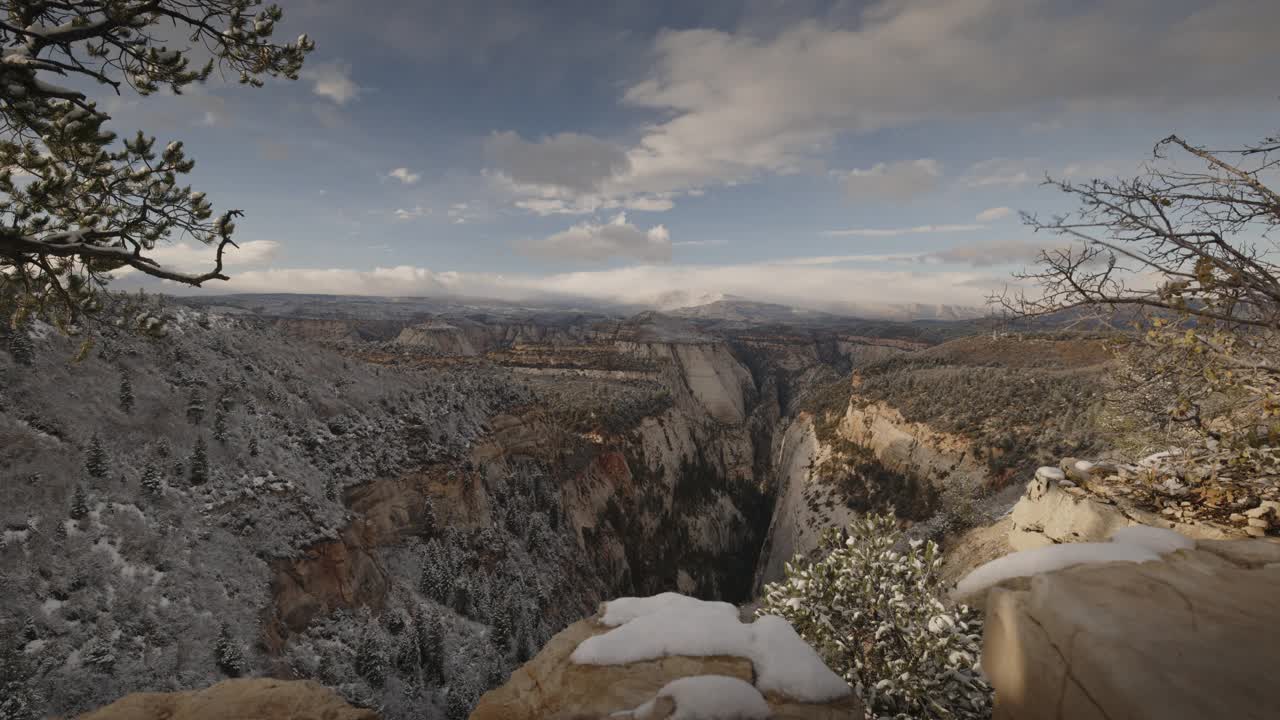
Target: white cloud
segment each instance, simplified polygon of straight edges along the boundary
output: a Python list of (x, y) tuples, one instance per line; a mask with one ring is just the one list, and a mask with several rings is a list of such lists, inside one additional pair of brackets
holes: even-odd
[(648, 262), (669, 262), (672, 254), (672, 244), (669, 232), (660, 224), (645, 231), (627, 221), (625, 213), (620, 213), (607, 224), (582, 223), (543, 239), (523, 242), (516, 246), (530, 254), (575, 260), (600, 261), (616, 257), (630, 258)]
[(975, 216), (975, 220), (981, 223), (988, 223), (1000, 220), (1010, 216), (1013, 212), (1012, 208), (1001, 206), (1003, 207), (995, 207), (984, 210)]
[(823, 235), (831, 237), (893, 237), (911, 234), (923, 234), (969, 232), (986, 229), (987, 225), (975, 224), (950, 224), (948, 225), (925, 225), (902, 228), (887, 228), (883, 229), (869, 228), (859, 228), (823, 231)]
[(580, 195), (570, 199), (534, 197), (516, 200), (516, 206), (543, 216), (558, 215), (585, 215), (607, 210), (630, 210), (646, 212), (663, 212), (674, 208), (674, 203), (670, 194), (643, 195), (616, 197), (607, 197), (598, 194)]
[(832, 265), (854, 263), (876, 263), (907, 262), (919, 260), (924, 257), (924, 253), (907, 253), (903, 254), (857, 254), (822, 256), (799, 257), (776, 261), (776, 264), (804, 266)]
[(541, 194), (545, 197), (557, 197), (562, 193), (572, 194), (596, 192), (604, 182), (628, 168), (628, 158), (622, 147), (588, 135), (573, 133), (563, 133), (532, 142), (524, 140), (515, 132), (499, 132), (490, 136), (485, 145), (485, 150), (493, 170), (514, 186), (532, 194)]
[(313, 93), (319, 96), (328, 98), (340, 105), (343, 105), (359, 96), (363, 89), (351, 79), (351, 66), (340, 62), (328, 62), (313, 65), (309, 64), (302, 74), (304, 78), (311, 81)]
[(709, 240), (681, 241), (672, 243), (673, 246), (680, 247), (719, 247), (728, 245), (728, 241), (723, 239), (711, 239)]
[(473, 211), (468, 203), (462, 202), (451, 204), (447, 212), (447, 216), (453, 224), (464, 224), (479, 217), (478, 213)]
[[(164, 267), (186, 272), (194, 272), (208, 270), (214, 267), (216, 247), (188, 241), (170, 244), (159, 244), (146, 254)], [(267, 240), (238, 242), (239, 248), (227, 247), (224, 253), (224, 268), (244, 268), (264, 265), (274, 261), (280, 246), (279, 242)], [(130, 268), (126, 267), (113, 271), (116, 276), (123, 276), (137, 272)]]
[(399, 208), (394, 211), (393, 215), (396, 219), (404, 221), (418, 219), (426, 216), (430, 214), (430, 210), (422, 207), (421, 205), (417, 205), (409, 209)]
[(958, 180), (962, 186), (973, 189), (988, 188), (1015, 188), (1044, 177), (1045, 173), (1036, 159), (993, 158), (972, 164), (968, 172)]
[(832, 173), (843, 180), (848, 195), (854, 200), (884, 200), (896, 202), (903, 202), (937, 189), (941, 182), (942, 170), (938, 161), (926, 158), (909, 161), (901, 161), (888, 164), (881, 162), (867, 169), (853, 169), (847, 172)]
[(402, 183), (408, 185), (416, 184), (421, 178), (421, 174), (412, 171), (405, 167), (396, 167), (388, 173), (388, 177), (394, 179), (398, 180)]
[(1071, 243), (1036, 243), (1017, 240), (988, 240), (974, 243), (956, 246), (924, 255), (922, 259), (927, 262), (959, 264), (964, 264), (976, 267), (987, 267), (1003, 265), (1023, 265), (1035, 262), (1046, 249), (1069, 246)]
[[(1268, 29), (1280, 25), (1280, 4), (1248, 0), (1171, 4), (1163, 0), (1114, 0), (1065, 6), (1056, 0), (879, 0), (842, 27), (828, 19), (799, 21), (776, 31), (730, 32), (697, 29), (662, 32), (655, 42), (651, 72), (624, 92), (626, 104), (667, 114), (627, 151), (630, 167), (600, 187), (605, 194), (672, 193), (750, 179), (765, 173), (795, 172), (830, 146), (839, 133), (867, 131), (931, 120), (1012, 112), (1203, 105), (1229, 98), (1270, 99), (1270, 82), (1278, 55)], [(1023, 183), (1036, 175), (1000, 175), (1000, 184)]]
[(1091, 162), (1077, 162), (1066, 165), (1061, 172), (1064, 179), (1084, 180), (1110, 178), (1121, 176), (1132, 176), (1140, 172), (1139, 163), (1134, 162), (1126, 163), (1115, 161), (1095, 161)]
[(232, 292), (283, 292), (353, 294), (357, 295), (470, 296), (514, 301), (565, 298), (653, 305), (660, 297), (686, 292), (698, 296), (736, 295), (765, 301), (873, 315), (896, 315), (900, 305), (918, 303), (981, 306), (988, 291), (1003, 282), (976, 270), (943, 271), (885, 270), (854, 267), (830, 267), (817, 263), (805, 264), (789, 261), (729, 265), (649, 265), (545, 275), (445, 272), (410, 266), (387, 267), (364, 271), (345, 269), (278, 269), (237, 273), (224, 288)]

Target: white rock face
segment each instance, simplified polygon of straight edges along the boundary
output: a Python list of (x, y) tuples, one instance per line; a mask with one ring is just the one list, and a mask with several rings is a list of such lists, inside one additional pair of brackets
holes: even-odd
[(1280, 626), (1280, 544), (1269, 540), (1199, 541), (1194, 548), (1176, 551), (1155, 562), (1081, 566), (1034, 577), (1026, 589), (997, 588), (988, 595), (982, 664), (996, 691), (995, 720), (1098, 720), (1121, 718), (1132, 720), (1196, 720), (1218, 718), (1258, 720), (1277, 717), (1273, 670), (1280, 665), (1280, 645), (1273, 630)]

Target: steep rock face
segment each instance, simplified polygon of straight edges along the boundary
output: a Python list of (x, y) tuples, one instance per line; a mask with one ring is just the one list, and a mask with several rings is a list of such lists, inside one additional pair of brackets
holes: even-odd
[(819, 441), (810, 416), (802, 416), (787, 426), (776, 451), (777, 495), (765, 543), (761, 553), (754, 584), (757, 589), (765, 582), (775, 581), (783, 577), (784, 565), (796, 555), (808, 556), (817, 548), (823, 529), (846, 525), (852, 513), (835, 487), (817, 481), (813, 468), (829, 458), (832, 449)]
[(479, 349), (463, 330), (455, 325), (442, 321), (435, 321), (406, 327), (395, 339), (395, 344), (433, 351), (436, 354), (452, 356), (474, 356), (489, 348), (482, 345)]
[[(653, 699), (664, 686), (677, 679), (711, 675), (732, 678), (751, 684), (757, 676), (750, 659), (723, 655), (695, 657), (677, 655), (619, 665), (576, 664), (569, 658), (582, 642), (611, 629), (594, 617), (575, 623), (559, 633), (529, 662), (514, 672), (506, 684), (484, 695), (471, 715), (471, 720), (600, 720), (611, 717), (635, 717), (629, 712)], [(862, 715), (860, 704), (852, 695), (825, 703), (805, 703), (778, 693), (765, 693), (772, 717), (782, 720), (841, 720)], [(668, 717), (678, 706), (670, 704), (645, 717), (656, 720)]]
[(899, 515), (919, 520), (931, 515), (943, 492), (957, 498), (974, 495), (992, 481), (987, 466), (973, 457), (970, 442), (965, 438), (935, 431), (925, 424), (906, 422), (894, 409), (881, 403), (864, 406), (855, 394), (836, 421), (829, 416), (802, 414), (787, 425), (773, 449), (776, 472), (776, 498), (766, 542), (755, 575), (755, 588), (782, 578), (785, 563), (797, 554), (807, 556), (816, 549), (824, 529), (844, 526), (854, 514), (895, 505)]
[(990, 482), (991, 474), (986, 465), (974, 457), (971, 442), (960, 436), (936, 431), (926, 424), (906, 421), (897, 410), (880, 402), (860, 407), (852, 401), (837, 430), (843, 438), (871, 449), (885, 466), (903, 472), (908, 472), (936, 483), (946, 482), (949, 486), (976, 489)]
[(996, 691), (995, 718), (1007, 720), (1085, 720), (1113, 718), (1176, 720), (1221, 717), (1258, 719), (1275, 717), (1272, 672), (1280, 661), (1280, 649), (1269, 630), (1280, 625), (1280, 543), (1268, 540), (1198, 542), (1194, 550), (1179, 550), (1160, 561), (1081, 566), (1033, 577), (1026, 589), (995, 588), (988, 597), (982, 664)]
[(710, 417), (724, 424), (739, 425), (746, 421), (749, 398), (748, 394), (753, 387), (751, 375), (733, 356), (727, 344), (720, 342), (695, 343), (646, 342), (642, 343), (623, 342), (618, 345), (637, 357), (666, 364), (672, 367), (682, 389), (686, 389), (691, 396)]
[(167, 693), (138, 693), (129, 695), (107, 706), (81, 716), (78, 720), (225, 720), (229, 718), (246, 720), (378, 720), (377, 714), (371, 710), (351, 707), (335, 692), (311, 681), (284, 681), (269, 679), (234, 679), (224, 681), (203, 690)]

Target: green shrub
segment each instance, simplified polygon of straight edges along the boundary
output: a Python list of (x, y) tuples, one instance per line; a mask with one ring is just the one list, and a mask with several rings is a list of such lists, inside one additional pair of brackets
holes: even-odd
[(861, 696), (871, 718), (990, 718), (992, 690), (980, 671), (981, 621), (977, 612), (967, 607), (948, 608), (942, 601), (941, 555), (935, 542), (911, 541), (901, 553), (894, 549), (903, 539), (892, 516), (871, 515), (851, 522), (846, 534), (831, 529), (823, 538), (826, 556), (807, 566), (798, 559), (786, 567), (787, 580), (765, 586), (765, 602), (757, 613), (783, 616)]

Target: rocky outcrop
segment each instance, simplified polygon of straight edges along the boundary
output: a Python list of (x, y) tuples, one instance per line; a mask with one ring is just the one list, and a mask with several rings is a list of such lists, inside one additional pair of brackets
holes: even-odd
[(167, 693), (134, 693), (98, 710), (79, 716), (80, 720), (247, 720), (378, 720), (377, 714), (370, 710), (351, 707), (336, 693), (312, 681), (284, 681), (272, 679), (232, 679), (201, 690)]
[(1200, 541), (1191, 549), (1180, 550), (1154, 562), (1083, 565), (1033, 577), (1019, 589), (999, 586), (988, 593), (982, 665), (996, 691), (996, 720), (1099, 720), (1122, 718), (1133, 720), (1189, 720), (1214, 717), (1262, 720), (1276, 716), (1272, 674), (1280, 662), (1280, 648), (1272, 632), (1280, 623), (1280, 543), (1270, 540)]
[[(1191, 518), (1184, 520), (1176, 516), (1159, 514), (1139, 507), (1120, 492), (1110, 491), (1110, 485), (1104, 485), (1104, 472), (1091, 475), (1099, 480), (1093, 483), (1088, 471), (1075, 469), (1078, 461), (1068, 458), (1062, 462), (1072, 473), (1053, 468), (1041, 468), (1027, 485), (1025, 493), (1012, 510), (1009, 543), (1013, 550), (1024, 550), (1060, 543), (1101, 541), (1109, 537), (1116, 529), (1134, 525), (1145, 525), (1172, 529), (1188, 537), (1199, 539), (1226, 539), (1242, 536), (1228, 527)], [(1081, 462), (1081, 468), (1104, 467)]]
[(838, 428), (838, 432), (843, 438), (871, 449), (884, 466), (899, 472), (908, 473), (937, 484), (944, 482), (954, 487), (978, 488), (992, 484), (991, 472), (986, 463), (976, 457), (970, 440), (961, 436), (936, 431), (927, 424), (907, 421), (898, 410), (883, 403), (861, 404), (855, 396)]
[[(506, 684), (485, 694), (470, 716), (471, 720), (594, 720), (612, 717), (631, 717), (657, 720), (669, 717), (679, 710), (677, 701), (658, 697), (663, 689), (677, 679), (710, 676), (736, 679), (750, 684), (755, 682), (757, 674), (750, 659), (731, 655), (693, 656), (670, 656), (618, 665), (578, 664), (570, 657), (583, 642), (611, 630), (598, 615), (573, 624), (552, 638), (533, 659), (514, 672)], [(862, 715), (860, 704), (853, 695), (823, 703), (809, 703), (775, 692), (762, 692), (773, 718), (780, 720), (841, 720)], [(654, 705), (642, 712), (636, 710), (652, 700)]]
[(474, 342), (462, 328), (442, 320), (435, 320), (404, 328), (395, 339), (395, 344), (447, 356), (476, 356), (489, 348)]

